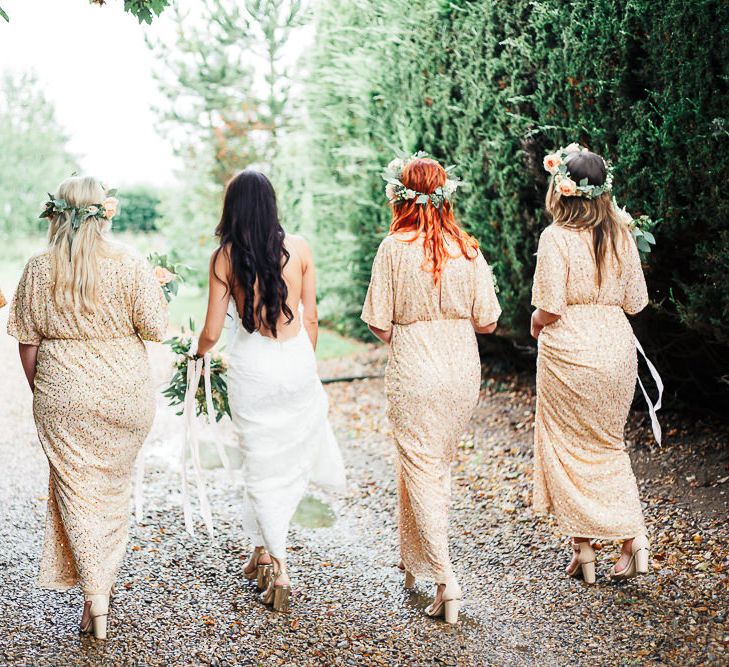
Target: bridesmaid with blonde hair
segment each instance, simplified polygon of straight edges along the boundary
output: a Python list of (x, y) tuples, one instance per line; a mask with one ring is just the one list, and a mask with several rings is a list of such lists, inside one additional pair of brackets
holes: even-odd
[(146, 260), (110, 240), (107, 235), (118, 202), (92, 177), (72, 177), (60, 184), (57, 194), (48, 201), (42, 216), (49, 221), (49, 248), (28, 261), (13, 299), (8, 322), (8, 333), (18, 339), (20, 359), (33, 395), (33, 411), (40, 441), (48, 460), (50, 472), (46, 523), (39, 578), (40, 586), (63, 591), (80, 584), (85, 598), (80, 630), (106, 639), (109, 597), (126, 550), (132, 470), (137, 455), (150, 429), (155, 411), (154, 391), (144, 340), (160, 341), (167, 327), (167, 308), (163, 293)]
[(450, 497), (450, 468), (458, 444), (477, 404), (481, 382), (481, 368), (475, 332), (493, 333), (500, 311), (490, 270), (475, 240), (458, 226), (449, 200), (459, 183), (448, 178), (446, 170), (436, 161), (418, 154), (406, 161), (396, 159), (388, 166), (386, 193), (392, 207), (390, 234), (382, 241), (373, 264), (371, 280), (361, 316), (372, 332), (390, 347), (385, 383), (389, 419), (393, 428), (397, 454), (401, 567), (404, 571), (406, 587), (413, 587), (416, 575), (436, 582), (435, 600), (425, 611), (431, 617), (444, 617), (447, 623), (457, 623), (461, 594), (449, 555), (448, 534), (448, 509)]
[(554, 514), (561, 530), (572, 537), (573, 557), (566, 573), (594, 584), (596, 555), (589, 541), (594, 539), (622, 541), (622, 552), (610, 575), (619, 580), (648, 572), (649, 548), (637, 484), (625, 446), (624, 431), (637, 380), (637, 355), (634, 334), (626, 316), (639, 313), (649, 302), (637, 246), (611, 197), (612, 172), (603, 158), (574, 144), (545, 157), (544, 168), (552, 174), (545, 205), (554, 222), (544, 230), (539, 241), (532, 297), (532, 335), (538, 340), (537, 387), (534, 451), (534, 509)]

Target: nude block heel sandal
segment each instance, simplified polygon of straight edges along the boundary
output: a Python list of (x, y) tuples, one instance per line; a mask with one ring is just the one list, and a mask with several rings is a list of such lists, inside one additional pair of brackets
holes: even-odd
[(570, 577), (580, 577), (588, 584), (596, 584), (596, 554), (589, 542), (572, 542), (572, 548), (578, 560), (578, 565), (572, 571), (568, 570), (567, 572)]
[(267, 588), (273, 573), (273, 564), (259, 564), (256, 569), (256, 578), (257, 586), (258, 590), (264, 590)]
[(611, 572), (611, 578), (617, 580), (622, 580), (631, 578), (641, 574), (647, 574), (649, 570), (650, 551), (648, 539), (645, 535), (640, 535), (635, 537), (631, 546), (631, 557), (627, 566), (622, 570), (618, 572), (613, 565)]
[(107, 628), (109, 609), (109, 595), (97, 594), (89, 594), (85, 596), (85, 601), (91, 602), (90, 613), (90, 620), (88, 624), (82, 628), (82, 632), (93, 632), (94, 638), (102, 640), (107, 639)]

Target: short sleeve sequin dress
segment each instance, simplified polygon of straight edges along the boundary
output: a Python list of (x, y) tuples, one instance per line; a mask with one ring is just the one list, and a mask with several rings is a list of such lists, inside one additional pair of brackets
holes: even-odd
[(98, 306), (92, 313), (82, 314), (71, 308), (59, 308), (53, 300), (50, 257), (46, 252), (31, 259), (27, 264), (11, 304), (7, 332), (23, 343), (38, 346), (33, 408), (39, 439), (49, 462), (50, 476), (45, 536), (38, 583), (45, 588), (64, 590), (80, 584), (85, 594), (107, 594), (115, 580), (126, 550), (132, 470), (137, 454), (149, 432), (156, 409), (147, 354), (142, 340), (160, 341), (167, 327), (167, 306), (162, 292), (147, 261), (120, 247), (99, 260)]
[(621, 540), (646, 533), (636, 480), (624, 442), (624, 430), (637, 381), (637, 355), (632, 328), (625, 315), (639, 313), (648, 303), (646, 286), (636, 245), (626, 232), (619, 248), (621, 265), (608, 250), (608, 264), (598, 289), (591, 230), (577, 230), (552, 224), (540, 236), (532, 297), (533, 306), (562, 317), (543, 329), (538, 340), (537, 385), (534, 456), (534, 506), (535, 510), (554, 514), (562, 531), (569, 536)]
[[(446, 584), (453, 576), (448, 547), (448, 507), (450, 496), (450, 468), (458, 441), (462, 437), (478, 400), (481, 378), (480, 363), (474, 326), (484, 326), (497, 320), (501, 312), (496, 296), (490, 269), (481, 252), (472, 260), (459, 256), (446, 262), (439, 284), (434, 283), (433, 274), (422, 268), (424, 257), (422, 241), (408, 242), (409, 234), (389, 235), (381, 244), (373, 264), (371, 280), (362, 315), (366, 323), (383, 330), (393, 329), (385, 382), (389, 417), (396, 442), (401, 557), (406, 570), (419, 577)], [(458, 247), (452, 242), (451, 254), (459, 255)]]

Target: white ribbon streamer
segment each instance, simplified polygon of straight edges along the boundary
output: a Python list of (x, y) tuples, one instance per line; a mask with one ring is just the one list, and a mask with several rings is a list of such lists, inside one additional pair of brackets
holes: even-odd
[(145, 471), (145, 457), (146, 441), (138, 453), (135, 465), (134, 476), (134, 493), (135, 519), (137, 523), (141, 523), (143, 516), (143, 483)]
[[(188, 360), (185, 398), (183, 404), (183, 415), (185, 426), (180, 454), (182, 503), (186, 530), (190, 535), (194, 535), (194, 525), (192, 517), (192, 508), (188, 492), (187, 463), (189, 448), (197, 485), (201, 511), (209, 535), (214, 541), (214, 526), (201, 466), (196, 424), (196, 393), (201, 377), (203, 378), (208, 424), (215, 425), (215, 415), (212, 397), (211, 378), (211, 356), (208, 352), (203, 359)], [(135, 517), (138, 524), (143, 520), (143, 483), (145, 471), (145, 444), (139, 452), (135, 465), (134, 476), (134, 495)], [(216, 437), (215, 442), (218, 455), (226, 471), (232, 476), (232, 468), (223, 444), (220, 439)]]
[(190, 535), (194, 535), (194, 528), (190, 501), (187, 490), (187, 451), (189, 447), (193, 470), (195, 475), (201, 514), (211, 539), (214, 541), (214, 526), (201, 466), (196, 424), (196, 403), (195, 396), (203, 371), (205, 363), (203, 359), (190, 359), (187, 365), (187, 384), (183, 412), (185, 423), (185, 430), (181, 452), (181, 475), (183, 508), (186, 530)]
[(656, 368), (647, 357), (640, 343), (634, 335), (634, 341), (637, 349), (643, 357), (654, 380), (658, 389), (658, 398), (655, 405), (652, 403), (644, 386), (639, 376), (638, 382), (648, 406), (654, 437), (659, 446), (661, 444), (662, 432), (661, 427), (656, 414), (662, 405), (662, 397), (664, 386), (661, 378)]
[[(209, 425), (215, 425), (216, 420), (212, 396), (211, 379), (211, 356), (209, 352), (204, 355), (204, 385), (207, 413), (207, 420)], [(232, 475), (232, 468), (223, 444), (221, 439), (216, 437), (214, 440), (217, 452), (224, 468), (229, 475)]]

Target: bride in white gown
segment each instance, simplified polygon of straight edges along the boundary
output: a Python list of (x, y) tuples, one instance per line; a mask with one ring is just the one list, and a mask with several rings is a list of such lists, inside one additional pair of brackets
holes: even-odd
[(228, 369), (228, 394), (234, 428), (244, 455), (243, 476), (245, 487), (244, 526), (255, 548), (243, 573), (249, 579), (257, 578), (263, 601), (278, 610), (288, 609), (290, 582), (286, 567), (286, 541), (290, 521), (310, 482), (329, 489), (344, 486), (344, 470), (338, 446), (328, 420), (328, 400), (318, 375), (314, 351), (318, 332), (315, 269), (309, 245), (302, 237), (286, 235), (278, 220), (274, 188), (263, 174), (247, 169), (236, 176), (227, 185), (222, 216), (216, 232), (220, 245), (211, 258), (209, 298), (206, 320), (198, 341), (197, 355), (203, 355), (220, 339), (229, 306), (237, 327), (227, 351)]

